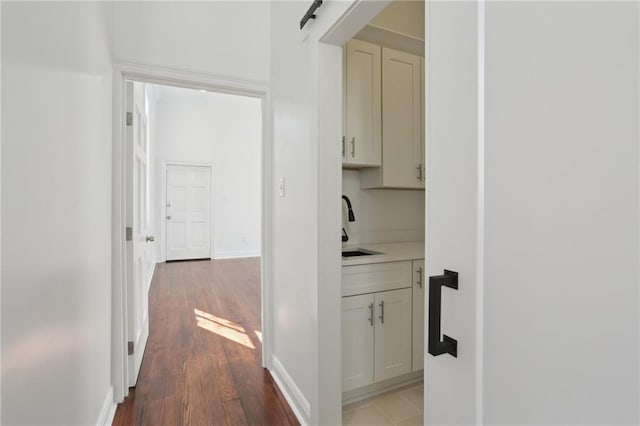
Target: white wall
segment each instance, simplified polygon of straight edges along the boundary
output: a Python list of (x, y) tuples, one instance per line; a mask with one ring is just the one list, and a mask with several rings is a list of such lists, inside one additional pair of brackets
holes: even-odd
[(263, 82), (269, 80), (270, 47), (269, 42), (269, 3), (265, 1), (157, 2), (114, 2), (114, 59), (204, 73), (216, 75)]
[(88, 425), (103, 421), (112, 403), (110, 370), (111, 272), (111, 67), (109, 38), (109, 5), (92, 3), (10, 3), (2, 2), (2, 251), (2, 424), (47, 424)]
[[(274, 157), (273, 256), (273, 340), (274, 376), (283, 384), (293, 406), (304, 423), (317, 424), (339, 424), (341, 415), (340, 336), (340, 224), (338, 212), (341, 201), (341, 163), (339, 145), (341, 134), (341, 49), (320, 44), (317, 40), (352, 6), (353, 2), (325, 2), (315, 19), (301, 32), (298, 24), (309, 5), (304, 2), (271, 2), (271, 75)], [(363, 12), (357, 22), (347, 19), (352, 24), (334, 40), (339, 45), (347, 41), (384, 7), (385, 2), (359, 2), (355, 7)], [(285, 197), (278, 197), (277, 185), (280, 178), (286, 179)], [(322, 59), (336, 65), (326, 73), (320, 73)], [(326, 108), (320, 111), (320, 96), (327, 102)]]
[(272, 81), (274, 152), (274, 182), (276, 186), (280, 178), (285, 178), (285, 197), (280, 197), (274, 187), (273, 226), (273, 309), (274, 315), (273, 354), (290, 376), (308, 404), (314, 399), (317, 393), (315, 386), (317, 378), (317, 334), (315, 321), (317, 277), (317, 235), (317, 183), (314, 171), (316, 167), (316, 155), (310, 140), (310, 90), (304, 77), (310, 70), (308, 45), (301, 43), (295, 25), (309, 5), (292, 2), (283, 2), (271, 4)]
[(212, 252), (214, 258), (260, 256), (261, 234), (261, 162), (262, 116), (260, 99), (163, 86), (154, 86), (157, 95), (156, 118), (154, 127), (155, 169), (154, 173), (155, 199), (154, 207), (155, 231), (160, 238), (156, 246), (158, 250), (157, 259), (163, 260), (166, 254), (165, 223), (166, 210), (163, 205), (162, 183), (166, 162), (189, 162), (213, 164), (213, 229)]
[(342, 202), (342, 224), (349, 236), (348, 244), (354, 244), (384, 242), (419, 241), (424, 239), (425, 231), (425, 192), (420, 190), (374, 189), (360, 189), (359, 171), (344, 169), (342, 173), (342, 179), (343, 194), (348, 196), (351, 201), (356, 221), (348, 223), (348, 212), (346, 202)]
[(639, 151), (638, 146), (639, 40), (638, 2), (604, 2), (486, 2), (486, 221), (484, 417), (485, 424), (639, 424), (639, 260)]

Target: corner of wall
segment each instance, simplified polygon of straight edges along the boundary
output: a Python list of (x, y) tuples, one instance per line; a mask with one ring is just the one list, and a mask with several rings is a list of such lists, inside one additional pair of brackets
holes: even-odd
[(299, 388), (276, 356), (272, 354), (272, 368), (271, 372), (274, 380), (287, 401), (299, 422), (304, 426), (310, 424), (311, 413), (311, 409), (310, 405)]
[(112, 425), (116, 410), (117, 406), (114, 400), (113, 386), (110, 386), (105, 397), (104, 401), (97, 420), (95, 424), (98, 426), (108, 426)]

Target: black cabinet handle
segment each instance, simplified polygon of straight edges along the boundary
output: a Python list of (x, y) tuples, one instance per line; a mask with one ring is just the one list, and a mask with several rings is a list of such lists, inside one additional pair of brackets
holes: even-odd
[(428, 351), (431, 355), (436, 356), (447, 353), (457, 358), (457, 340), (443, 334), (443, 341), (440, 340), (441, 328), (441, 293), (442, 285), (454, 289), (458, 290), (458, 273), (445, 269), (443, 275), (429, 277), (429, 326)]

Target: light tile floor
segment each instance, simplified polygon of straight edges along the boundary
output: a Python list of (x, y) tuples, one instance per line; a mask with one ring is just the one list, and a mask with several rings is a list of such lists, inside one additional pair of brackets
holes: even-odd
[(423, 425), (423, 384), (418, 384), (385, 393), (375, 397), (348, 405), (343, 408), (343, 426), (354, 426), (358, 425), (375, 426), (379, 425), (390, 426), (398, 426)]

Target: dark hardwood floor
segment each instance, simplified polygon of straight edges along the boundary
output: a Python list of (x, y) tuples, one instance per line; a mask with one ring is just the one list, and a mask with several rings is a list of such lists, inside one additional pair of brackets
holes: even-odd
[(268, 372), (261, 367), (260, 258), (176, 262), (157, 264), (149, 295), (150, 332), (136, 388), (131, 390), (126, 400), (118, 405), (113, 424), (119, 425), (298, 425), (296, 418)]

